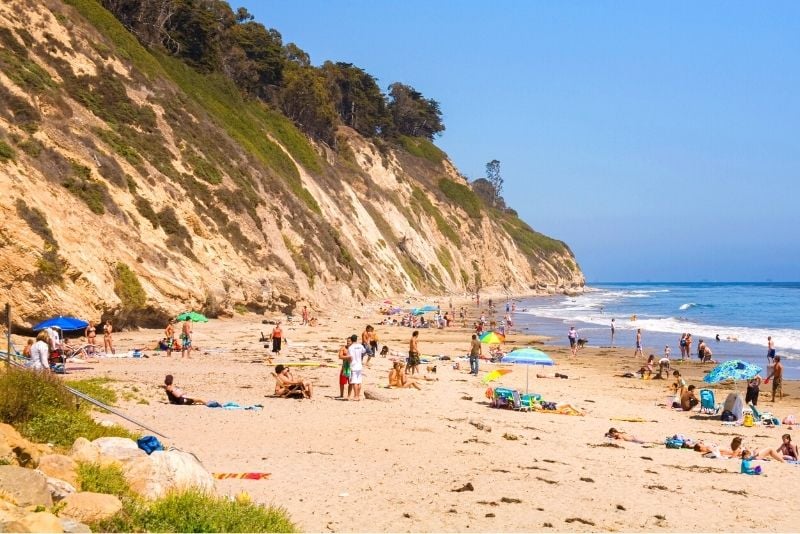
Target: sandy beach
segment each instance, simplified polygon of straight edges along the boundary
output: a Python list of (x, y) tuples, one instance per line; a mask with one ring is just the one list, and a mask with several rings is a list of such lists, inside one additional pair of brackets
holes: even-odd
[[(727, 446), (733, 436), (743, 436), (747, 448), (778, 447), (788, 427), (729, 427), (708, 416), (665, 408), (670, 380), (643, 380), (618, 376), (638, 369), (644, 361), (633, 359), (633, 348), (583, 348), (574, 359), (567, 349), (538, 345), (557, 361), (556, 367), (517, 367), (493, 384), (525, 390), (527, 370), (530, 390), (548, 400), (568, 403), (585, 412), (583, 416), (491, 409), (481, 377), (497, 366), (482, 362), (479, 377), (470, 376), (466, 359), (457, 371), (450, 361), (434, 361), (436, 374), (419, 367), (434, 381), (424, 382), (421, 390), (384, 388), (393, 356), (405, 358), (411, 328), (379, 325), (378, 303), (355, 310), (330, 310), (320, 314), (317, 327), (283, 323), (287, 346), (276, 362), (318, 363), (330, 365), (297, 367), (295, 372), (315, 383), (313, 400), (272, 398), (274, 379), (260, 335), (273, 329), (254, 314), (193, 325), (195, 350), (191, 360), (151, 350), (163, 332), (148, 330), (115, 334), (119, 352), (142, 346), (148, 358), (108, 358), (92, 364), (72, 364), (68, 379), (107, 377), (120, 393), (119, 409), (170, 437), (163, 442), (195, 453), (210, 472), (269, 472), (267, 480), (222, 480), (217, 485), (219, 493), (233, 495), (245, 491), (256, 501), (284, 506), (302, 531), (413, 532), (448, 531), (796, 531), (800, 500), (795, 498), (800, 466), (762, 460), (763, 476), (739, 475), (740, 461), (708, 459), (689, 449), (665, 449), (664, 438), (677, 433)], [(365, 372), (364, 389), (379, 400), (338, 401), (338, 349), (347, 335), (360, 334), (367, 323), (375, 325), (380, 345), (389, 344), (390, 358), (375, 358)], [(422, 329), (419, 346), (423, 356), (459, 356), (467, 354), (471, 330), (458, 325), (445, 329)], [(169, 373), (188, 396), (243, 405), (262, 404), (260, 412), (169, 405), (159, 385)], [(781, 417), (800, 414), (797, 383), (786, 383), (784, 400), (772, 402), (764, 385), (758, 407)], [(702, 387), (701, 378), (710, 365), (674, 362), (689, 383)], [(603, 435), (612, 426), (656, 444), (648, 445), (609, 440)], [(530, 336), (511, 334), (507, 348), (542, 341)], [(715, 387), (717, 402), (722, 402), (733, 385)], [(536, 378), (537, 373), (551, 376), (557, 372), (569, 378)], [(122, 421), (115, 416), (101, 413), (100, 419)], [(472, 317), (480, 311), (473, 304), (468, 308)]]

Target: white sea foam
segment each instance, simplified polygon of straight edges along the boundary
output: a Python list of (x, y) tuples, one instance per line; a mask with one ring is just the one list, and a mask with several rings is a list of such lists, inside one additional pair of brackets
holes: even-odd
[(686, 304), (682, 304), (679, 308), (679, 310), (683, 310), (681, 311), (687, 310), (693, 307), (695, 307), (698, 305), (695, 303), (684, 303)]

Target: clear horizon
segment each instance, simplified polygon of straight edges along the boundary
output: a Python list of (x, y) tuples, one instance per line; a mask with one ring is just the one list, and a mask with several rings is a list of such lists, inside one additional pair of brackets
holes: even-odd
[(686, 1), (641, 3), (629, 1), (581, 3), (443, 1), (394, 3), (359, 0), (340, 2), (274, 0), (268, 3), (240, 1), (258, 20), (310, 54), (314, 66), (327, 60), (350, 62), (376, 77), (382, 90), (397, 80), (440, 102), (447, 130), (435, 141), (470, 180), (484, 176), (487, 161), (500, 160), (506, 203), (536, 230), (569, 244), (587, 280), (800, 280), (800, 212), (795, 205), (800, 179), (800, 99), (800, 3), (780, 1), (763, 4), (713, 1), (700, 4)]

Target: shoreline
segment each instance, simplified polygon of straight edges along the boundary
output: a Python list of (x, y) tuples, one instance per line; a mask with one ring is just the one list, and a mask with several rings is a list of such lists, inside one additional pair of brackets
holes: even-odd
[[(584, 417), (490, 409), (481, 378), (470, 377), (465, 361), (460, 370), (452, 369), (452, 361), (436, 361), (437, 373), (419, 367), (435, 381), (423, 382), (422, 391), (384, 388), (391, 358), (376, 358), (365, 372), (365, 390), (378, 400), (346, 402), (333, 399), (338, 393), (338, 347), (348, 334), (360, 334), (367, 323), (375, 325), (380, 344), (390, 345), (390, 355), (404, 357), (411, 328), (377, 325), (379, 303), (355, 309), (339, 308), (320, 315), (317, 328), (284, 324), (289, 349), (268, 366), (260, 332), (269, 333), (260, 316), (250, 315), (194, 325), (197, 352), (190, 361), (145, 350), (148, 358), (109, 358), (68, 373), (67, 380), (104, 376), (119, 393), (119, 409), (171, 437), (163, 442), (195, 453), (210, 472), (265, 471), (272, 475), (263, 481), (220, 480), (216, 489), (226, 496), (245, 491), (257, 502), (284, 506), (303, 531), (568, 531), (635, 530), (694, 531), (793, 530), (800, 502), (781, 501), (782, 515), (762, 513), (776, 504), (772, 495), (793, 495), (798, 466), (761, 461), (767, 477), (738, 476), (739, 462), (707, 459), (692, 451), (609, 441), (602, 436), (612, 426), (654, 442), (676, 433), (727, 443), (734, 434), (756, 447), (778, 446), (784, 427), (726, 427), (703, 416), (662, 408), (670, 381), (617, 378), (627, 369), (635, 371), (643, 363), (618, 349), (586, 348), (571, 358), (566, 347), (541, 345), (538, 337), (511, 333), (509, 346), (534, 343), (556, 359), (557, 366), (528, 369), (530, 390), (549, 400), (569, 403), (586, 412)], [(295, 370), (315, 384), (313, 400), (273, 399), (273, 365), (282, 361), (333, 366), (305, 366)], [(458, 326), (443, 330), (420, 329), (420, 349), (423, 354), (454, 356), (467, 353), (471, 329)], [(170, 406), (158, 386), (169, 373), (189, 396), (265, 406), (262, 411), (226, 411), (197, 406)], [(762, 394), (759, 406), (778, 415), (800, 414), (800, 383), (787, 381), (784, 388), (791, 396), (773, 404)], [(160, 329), (118, 333), (120, 347), (152, 344), (162, 336)], [(494, 384), (525, 389), (526, 371), (516, 367)], [(699, 384), (703, 366), (689, 363), (679, 366), (689, 382)], [(468, 306), (470, 319), (480, 312), (472, 303), (453, 299), (453, 307)], [(556, 371), (569, 379), (535, 378), (537, 374), (553, 376)], [(98, 419), (121, 422), (111, 414), (98, 414)], [(495, 367), (481, 361), (481, 376)], [(724, 401), (724, 387), (717, 388), (717, 402)], [(738, 514), (718, 514), (718, 510), (735, 508)], [(474, 491), (457, 491), (470, 483)]]

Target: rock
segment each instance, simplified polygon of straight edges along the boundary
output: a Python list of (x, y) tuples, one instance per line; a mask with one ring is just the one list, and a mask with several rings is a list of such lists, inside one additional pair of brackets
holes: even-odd
[(125, 468), (125, 476), (132, 490), (149, 499), (156, 499), (173, 490), (180, 490), (192, 488), (204, 491), (214, 491), (214, 479), (192, 454), (175, 449), (167, 451), (154, 451), (151, 455), (136, 459)]
[(52, 477), (46, 476), (47, 485), (54, 503), (60, 502), (62, 500), (67, 496), (77, 491), (73, 485), (65, 481)]
[(34, 533), (39, 532), (64, 532), (61, 523), (58, 517), (48, 512), (30, 512), (21, 519), (16, 522), (24, 528), (23, 532), (30, 532)]
[(57, 454), (49, 454), (41, 457), (39, 461), (38, 470), (50, 477), (64, 481), (73, 486), (78, 486), (78, 481), (77, 472), (78, 466), (76, 461), (72, 458), (68, 456)]
[(0, 495), (0, 532), (12, 532), (14, 531), (3, 527), (3, 524), (15, 521), (22, 518), (25, 514), (26, 510), (4, 500), (2, 495)]
[(88, 492), (79, 492), (67, 496), (62, 502), (64, 506), (60, 513), (61, 516), (87, 523), (97, 521), (111, 517), (122, 509), (122, 504), (117, 496), (98, 493)]
[(92, 532), (89, 526), (85, 524), (69, 518), (60, 518), (62, 528), (64, 533), (84, 534)]
[(100, 448), (96, 445), (85, 438), (80, 437), (75, 440), (70, 452), (70, 455), (76, 462), (99, 463), (100, 459)]
[(45, 476), (39, 472), (21, 467), (8, 465), (1, 465), (0, 470), (0, 494), (5, 495), (7, 500), (18, 506), (24, 507), (41, 505), (50, 508), (53, 503), (47, 484)]
[(47, 445), (32, 443), (21, 436), (13, 426), (6, 424), (0, 424), (0, 458), (3, 458), (14, 464), (24, 467), (34, 467), (38, 464), (40, 456), (49, 452), (49, 448)]
[(109, 437), (95, 439), (92, 443), (98, 446), (100, 453), (100, 464), (105, 465), (111, 463), (118, 463), (124, 466), (132, 462), (141, 457), (146, 457), (147, 455), (143, 450), (139, 449), (137, 443), (127, 438)]

